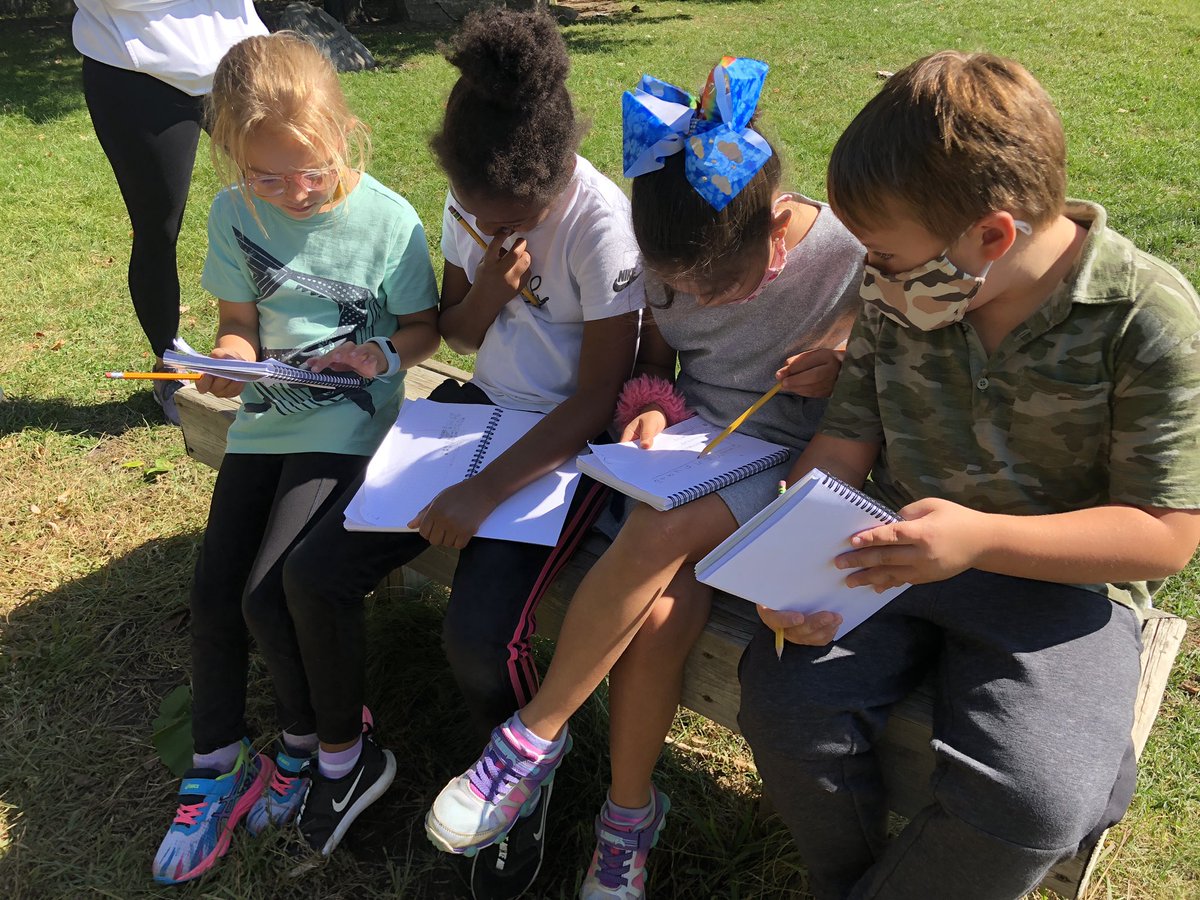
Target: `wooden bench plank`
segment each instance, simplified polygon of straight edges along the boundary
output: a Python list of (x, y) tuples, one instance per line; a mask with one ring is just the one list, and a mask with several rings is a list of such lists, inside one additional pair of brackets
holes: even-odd
[[(732, 596), (717, 594), (707, 627), (690, 654), (685, 667), (682, 703), (686, 707), (736, 732), (740, 695), (736, 668), (744, 647), (759, 625), (753, 605)], [(930, 748), (933, 701), (928, 684), (923, 686), (895, 707), (878, 750), (892, 808), (902, 816), (910, 817), (930, 802), (929, 784), (935, 761)], [(1160, 611), (1151, 611), (1143, 627), (1142, 669), (1133, 729), (1134, 748), (1140, 755), (1160, 706), (1170, 670), (1186, 631), (1185, 621)], [(224, 454), (226, 433), (238, 403), (200, 394), (188, 384), (175, 395), (188, 455), (215, 468)], [(586, 541), (549, 589), (537, 612), (538, 635), (556, 638), (574, 590), (606, 545), (597, 535)], [(1041, 885), (1069, 899), (1082, 896), (1104, 839), (1092, 849), (1054, 867)], [(406, 397), (424, 397), (447, 378), (467, 379), (465, 372), (433, 360), (407, 371)], [(410, 564), (409, 570), (444, 586), (451, 583), (458, 552), (433, 546)], [(405, 586), (408, 578), (398, 571), (384, 583)]]

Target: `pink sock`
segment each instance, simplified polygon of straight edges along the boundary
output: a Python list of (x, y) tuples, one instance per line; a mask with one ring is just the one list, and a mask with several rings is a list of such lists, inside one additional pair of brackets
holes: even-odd
[(327, 779), (334, 780), (342, 778), (353, 769), (359, 758), (362, 747), (362, 740), (361, 735), (353, 746), (341, 751), (332, 752), (322, 749), (318, 749), (318, 768), (321, 775)]
[(557, 739), (547, 740), (539, 736), (529, 729), (522, 721), (518, 712), (513, 714), (505, 726), (510, 736), (521, 750), (532, 759), (536, 759), (555, 754), (563, 745), (565, 738), (561, 734)]
[(628, 808), (617, 805), (608, 797), (602, 809), (601, 816), (602, 820), (618, 829), (625, 831), (635, 831), (645, 824), (651, 817), (654, 811), (654, 801), (652, 792), (650, 802), (639, 808)]

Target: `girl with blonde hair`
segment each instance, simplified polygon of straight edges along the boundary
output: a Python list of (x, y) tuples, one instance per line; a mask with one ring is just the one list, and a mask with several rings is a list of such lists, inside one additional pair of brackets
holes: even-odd
[[(427, 358), (437, 348), (436, 287), (423, 228), (410, 204), (366, 173), (367, 129), (348, 109), (333, 67), (315, 48), (294, 36), (283, 33), (244, 40), (219, 63), (208, 105), (215, 165), (232, 183), (213, 203), (208, 222), (209, 246), (201, 284), (219, 299), (219, 327), (212, 357), (248, 360), (269, 358), (357, 375), (356, 384), (331, 390), (282, 384), (244, 383), (206, 376), (196, 383), (199, 391), (242, 399), (220, 468), (191, 593), (194, 767), (183, 776), (179, 807), (153, 863), (155, 881), (175, 884), (201, 876), (227, 851), (233, 829), (245, 817), (251, 834), (292, 821), (300, 809), (329, 717), (309, 679), (313, 664), (299, 644), (282, 585), (283, 562), (299, 540), (361, 472), (397, 414), (403, 395), (403, 370)], [(252, 750), (244, 717), (250, 634), (263, 655), (273, 680), (280, 737), (272, 759)], [(368, 715), (360, 765), (369, 768), (354, 803), (363, 807), (385, 790), (395, 771), (394, 759), (371, 741)]]

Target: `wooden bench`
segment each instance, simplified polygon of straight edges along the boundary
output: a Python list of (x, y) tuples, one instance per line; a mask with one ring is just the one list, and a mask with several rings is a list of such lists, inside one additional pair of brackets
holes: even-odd
[[(682, 705), (736, 732), (739, 703), (738, 661), (759, 620), (752, 605), (735, 597), (718, 595), (704, 633), (688, 658), (683, 687)], [(893, 712), (879, 750), (893, 810), (903, 816), (910, 817), (930, 802), (929, 782), (935, 761), (930, 746), (933, 699), (927, 690), (918, 690), (899, 704)], [(1140, 754), (1159, 709), (1169, 674), (1187, 628), (1183, 619), (1154, 610), (1143, 625), (1142, 669), (1133, 729), (1136, 751)], [(217, 468), (224, 454), (227, 428), (233, 419), (238, 402), (199, 394), (190, 384), (176, 394), (187, 453), (201, 462)], [(604, 541), (598, 537), (584, 544), (550, 588), (538, 610), (539, 635), (556, 637), (568, 604), (584, 574), (604, 548)], [(1103, 838), (1090, 850), (1054, 866), (1041, 885), (1066, 898), (1082, 897), (1103, 844)], [(466, 380), (468, 373), (432, 360), (407, 372), (406, 397), (423, 397), (448, 377)], [(440, 584), (450, 585), (458, 552), (434, 546), (413, 561), (409, 569)], [(404, 573), (393, 573), (391, 583), (407, 584)]]

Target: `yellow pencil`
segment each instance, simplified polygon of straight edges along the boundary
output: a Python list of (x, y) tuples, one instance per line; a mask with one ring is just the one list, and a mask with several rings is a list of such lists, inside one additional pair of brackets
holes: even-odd
[(767, 392), (738, 417), (733, 422), (714, 438), (700, 451), (699, 456), (704, 456), (731, 434), (755, 412), (759, 409), (780, 390), (782, 383), (780, 380)]
[[(777, 656), (777, 660), (781, 660), (782, 654), (784, 649), (785, 639), (784, 629), (782, 627), (774, 628), (775, 642), (775, 651)], [(778, 494), (781, 495), (785, 493), (787, 489), (787, 485), (786, 481), (782, 480), (778, 484)]]
[(111, 379), (129, 379), (195, 381), (204, 376), (198, 373), (152, 372), (126, 372), (114, 371), (104, 373), (104, 377)]
[[(448, 210), (455, 219), (478, 245), (486, 251), (490, 246), (484, 239), (465, 219), (452, 204)], [(525, 301), (536, 307), (540, 307), (542, 303), (532, 292), (528, 287), (523, 287), (520, 292)], [(502, 250), (501, 255), (508, 251)]]

